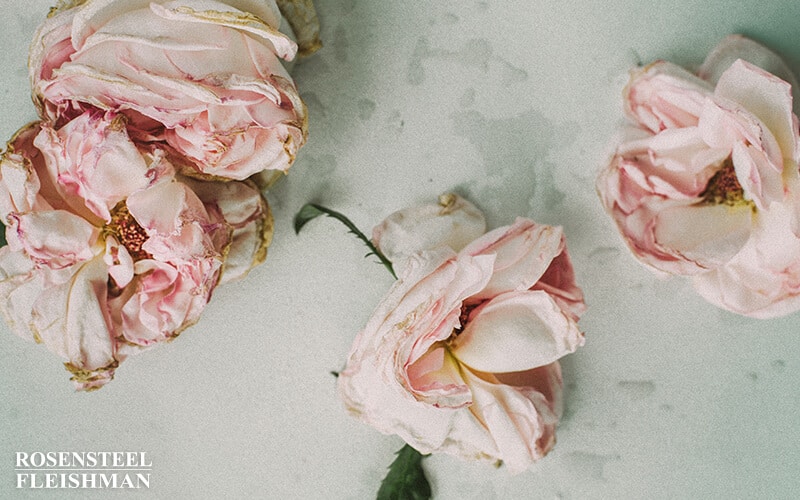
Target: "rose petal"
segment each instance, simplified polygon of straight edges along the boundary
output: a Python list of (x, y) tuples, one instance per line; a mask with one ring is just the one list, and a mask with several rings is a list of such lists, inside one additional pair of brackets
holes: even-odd
[(512, 226), (501, 227), (488, 233), (471, 243), (461, 251), (459, 255), (496, 255), (492, 277), (484, 290), (473, 296), (473, 299), (481, 299), (490, 298), (507, 291), (526, 290), (533, 286), (545, 272), (554, 258), (562, 252), (564, 247), (563, 233), (561, 228), (538, 224), (526, 219), (518, 218)]
[(725, 205), (694, 205), (692, 206), (676, 206), (660, 211), (654, 229), (655, 242), (662, 248), (679, 254), (684, 258), (694, 262), (702, 268), (710, 268), (723, 264), (740, 251), (749, 238), (754, 216), (751, 206), (745, 205), (732, 207)]
[(36, 261), (53, 268), (60, 268), (91, 259), (94, 254), (93, 250), (98, 238), (99, 230), (80, 217), (65, 211), (39, 211), (11, 216), (9, 229), (7, 233), (10, 247), (15, 250), (23, 250)]
[(583, 335), (570, 315), (565, 313), (547, 292), (541, 291), (508, 292), (497, 296), (472, 312), (465, 328), (452, 343), (452, 353), (458, 360), (476, 370), (484, 372), (497, 373), (528, 370), (551, 363), (583, 345)]
[(776, 54), (762, 45), (741, 35), (735, 34), (726, 37), (711, 51), (698, 71), (699, 76), (713, 85), (716, 85), (722, 74), (732, 66), (734, 62), (740, 59), (758, 67), (791, 84), (793, 95), (798, 95), (799, 86), (793, 73), (781, 58)]
[(487, 381), (467, 371), (465, 377), (473, 394), (474, 401), (470, 409), (487, 429), (497, 447), (499, 456), (512, 474), (523, 472), (535, 461), (543, 457), (552, 447), (555, 442), (555, 428), (558, 422), (558, 417), (544, 395), (531, 388), (521, 389), (499, 383), (492, 377)]
[(696, 77), (681, 67), (665, 61), (658, 61), (643, 68), (633, 71), (628, 84), (623, 92), (625, 111), (628, 116), (642, 126), (655, 133), (668, 128), (678, 128), (696, 125), (705, 97), (711, 93), (712, 88), (704, 81)]
[(398, 262), (408, 256), (421, 251), (430, 250), (443, 245), (448, 246), (458, 253), (464, 246), (486, 233), (486, 224), (483, 214), (470, 202), (455, 194), (447, 194), (440, 197), (439, 203), (416, 206), (395, 212), (373, 229), (372, 241), (387, 258), (394, 263)]
[[(792, 110), (793, 102), (791, 84), (753, 65), (738, 59), (719, 78), (715, 91), (716, 95), (732, 100), (757, 117), (766, 127), (779, 144), (783, 158), (797, 160), (797, 152), (798, 132), (794, 120)], [(782, 162), (779, 167), (783, 167)]]

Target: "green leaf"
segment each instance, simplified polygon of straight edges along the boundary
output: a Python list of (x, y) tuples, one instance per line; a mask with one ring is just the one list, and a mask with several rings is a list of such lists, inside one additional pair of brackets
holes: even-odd
[(7, 242), (5, 234), (6, 232), (5, 228), (6, 229), (4, 225), (0, 224), (0, 247), (7, 245)]
[(375, 255), (380, 261), (389, 271), (396, 280), (397, 278), (391, 263), (374, 245), (347, 217), (340, 213), (322, 206), (310, 203), (303, 206), (300, 211), (296, 214), (294, 221), (294, 227), (296, 234), (310, 221), (322, 215), (326, 215), (339, 221), (345, 225), (351, 233), (357, 237), (368, 247), (370, 251), (366, 256)]
[(430, 499), (432, 495), (431, 488), (422, 467), (423, 455), (407, 444), (397, 452), (397, 457), (389, 467), (389, 471), (383, 481), (377, 495), (377, 500), (421, 500)]
[(307, 223), (317, 217), (324, 214), (324, 212), (320, 210), (313, 204), (305, 204), (296, 215), (294, 219), (294, 229), (297, 235), (305, 225)]

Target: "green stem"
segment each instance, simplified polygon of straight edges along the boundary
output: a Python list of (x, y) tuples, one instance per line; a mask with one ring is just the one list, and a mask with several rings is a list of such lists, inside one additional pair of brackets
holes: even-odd
[(307, 222), (323, 214), (335, 219), (341, 222), (348, 228), (349, 232), (353, 234), (357, 237), (367, 246), (370, 251), (367, 255), (375, 255), (380, 261), (389, 271), (394, 278), (397, 279), (392, 264), (375, 246), (345, 215), (317, 204), (309, 203), (302, 207), (295, 217), (294, 222), (294, 228), (297, 235)]

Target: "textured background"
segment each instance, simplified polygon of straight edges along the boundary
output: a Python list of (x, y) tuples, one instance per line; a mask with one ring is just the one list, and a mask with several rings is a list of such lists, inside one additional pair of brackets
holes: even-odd
[[(276, 216), (276, 234), (267, 262), (242, 282), (218, 289), (201, 322), (172, 343), (126, 361), (111, 384), (97, 393), (75, 394), (58, 358), (0, 328), (0, 497), (13, 496), (15, 451), (146, 450), (154, 464), (151, 489), (112, 497), (159, 497), (371, 498), (401, 442), (348, 418), (335, 397), (333, 371), (341, 368), (352, 339), (392, 281), (383, 268), (362, 258), (365, 249), (332, 219), (314, 221), (298, 238), (291, 229), (291, 218), (304, 202), (313, 200), (346, 213), (365, 231), (395, 210), (454, 189), (485, 210), (491, 227), (507, 224), (519, 215), (564, 227), (578, 277), (590, 308), (581, 321), (587, 345), (563, 361), (567, 406), (554, 451), (524, 474), (511, 477), (503, 470), (436, 455), (425, 462), (437, 499), (546, 498), (793, 497), (800, 486), (800, 323), (798, 315), (767, 321), (748, 320), (718, 310), (695, 295), (686, 279), (658, 280), (630, 257), (596, 199), (594, 179), (622, 117), (619, 95), (632, 65), (660, 58), (695, 66), (724, 35), (743, 32), (777, 51), (800, 74), (799, 2), (794, 1), (673, 1), (607, 0), (588, 7), (584, 1), (414, 1), (326, 0), (318, 3), (325, 48), (296, 67), (295, 78), (310, 111), (310, 138), (289, 175), (267, 194)], [(0, 137), (5, 138), (36, 115), (29, 98), (26, 67), (27, 44), (51, 2), (0, 0), (4, 7), (0, 25)], [(32, 497), (64, 497), (65, 491), (37, 492)]]

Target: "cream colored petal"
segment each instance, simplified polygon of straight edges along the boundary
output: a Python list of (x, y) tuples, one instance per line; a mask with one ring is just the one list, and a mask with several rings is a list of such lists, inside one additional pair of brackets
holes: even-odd
[(722, 205), (694, 205), (692, 206), (674, 206), (661, 211), (657, 217), (654, 230), (655, 241), (658, 246), (680, 255), (704, 268), (712, 268), (723, 264), (735, 255), (746, 243), (750, 235), (754, 215), (752, 209), (749, 205), (734, 206)]
[(716, 95), (732, 100), (757, 117), (767, 128), (778, 142), (784, 158), (796, 160), (798, 145), (798, 133), (792, 112), (793, 101), (791, 84), (749, 63), (739, 60), (731, 65), (720, 77), (715, 90)]
[(395, 262), (421, 251), (430, 250), (443, 245), (458, 251), (485, 233), (486, 225), (483, 213), (467, 200), (455, 194), (445, 194), (440, 197), (439, 202), (416, 206), (397, 211), (390, 215), (380, 224), (373, 229), (372, 241), (390, 261)]
[(562, 310), (549, 294), (543, 291), (505, 292), (472, 312), (465, 328), (451, 344), (452, 354), (461, 362), (478, 371), (493, 373), (521, 371), (547, 365), (572, 352), (584, 342), (582, 333), (570, 315)]
[(75, 367), (89, 371), (105, 367), (114, 361), (115, 343), (110, 327), (109, 313), (107, 307), (107, 286), (108, 274), (101, 254), (92, 260), (75, 266), (71, 278), (63, 284), (45, 287), (34, 305), (33, 318), (35, 326), (43, 342), (49, 350), (59, 355)]
[(790, 83), (794, 95), (798, 95), (799, 87), (795, 76), (791, 70), (779, 56), (762, 45), (741, 35), (735, 34), (726, 37), (711, 51), (698, 71), (699, 76), (712, 84), (716, 85), (722, 74), (731, 67), (736, 60), (740, 59), (748, 62)]
[(278, 26), (271, 26), (252, 14), (241, 12), (214, 10), (219, 8), (220, 3), (211, 1), (205, 2), (194, 2), (189, 5), (173, 5), (179, 2), (170, 2), (163, 7), (151, 3), (151, 9), (159, 16), (169, 20), (206, 23), (224, 26), (244, 31), (261, 38), (272, 44), (278, 56), (289, 60), (293, 59), (297, 51), (297, 45), (287, 36), (278, 31)]

